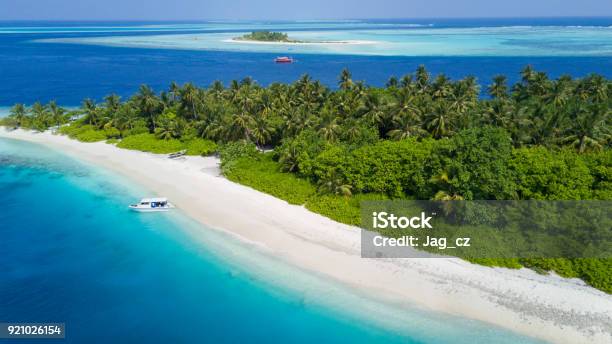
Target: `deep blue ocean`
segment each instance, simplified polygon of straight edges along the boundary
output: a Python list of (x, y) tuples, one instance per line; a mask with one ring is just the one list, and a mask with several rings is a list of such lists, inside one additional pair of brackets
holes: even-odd
[[(481, 84), (487, 85), (495, 74), (506, 74), (512, 82), (518, 80), (520, 70), (528, 64), (555, 77), (566, 74), (576, 77), (598, 72), (612, 78), (612, 56), (562, 57), (558, 56), (518, 57), (490, 56), (486, 57), (472, 56), (456, 57), (450, 56), (379, 56), (316, 54), (306, 55), (292, 54), (300, 62), (288, 65), (277, 65), (271, 62), (279, 54), (269, 53), (130, 48), (107, 46), (32, 42), (39, 39), (130, 35), (134, 36), (176, 34), (175, 28), (171, 24), (186, 26), (180, 33), (193, 33), (202, 31), (189, 30), (189, 23), (97, 22), (0, 22), (0, 29), (37, 27), (36, 30), (8, 30), (0, 35), (0, 107), (10, 106), (17, 102), (29, 104), (35, 101), (47, 102), (54, 99), (66, 106), (79, 105), (85, 97), (98, 99), (113, 92), (125, 97), (135, 92), (140, 84), (146, 83), (158, 91), (167, 88), (171, 81), (182, 83), (191, 81), (203, 86), (217, 80), (225, 82), (250, 76), (263, 85), (275, 82), (291, 82), (306, 73), (330, 86), (336, 87), (339, 74), (343, 68), (350, 68), (355, 80), (364, 80), (367, 84), (382, 86), (391, 75), (400, 76), (412, 72), (423, 63), (433, 74), (444, 73), (455, 79), (475, 75)], [(433, 25), (437, 28), (456, 28), (508, 26), (593, 26), (607, 28), (612, 26), (612, 18), (561, 18), (557, 19), (435, 19), (380, 21), (364, 21), (365, 24), (385, 24), (384, 29), (391, 29), (403, 23)], [(138, 26), (150, 24), (152, 32), (126, 29), (112, 31), (108, 28)], [(335, 30), (328, 22), (321, 24), (311, 23), (312, 31), (323, 25), (328, 30)], [(209, 29), (209, 33), (231, 31), (231, 27)], [(76, 30), (45, 30), (46, 27), (61, 28), (80, 27)], [(341, 30), (351, 30), (351, 23), (342, 23)], [(255, 22), (253, 28), (263, 23)], [(275, 26), (284, 22), (273, 22)]]

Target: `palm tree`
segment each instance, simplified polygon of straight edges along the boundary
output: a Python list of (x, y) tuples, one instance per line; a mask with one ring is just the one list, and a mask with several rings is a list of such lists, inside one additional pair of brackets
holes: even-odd
[(402, 140), (409, 137), (418, 137), (424, 134), (424, 130), (421, 128), (421, 124), (415, 120), (414, 116), (406, 115), (402, 115), (400, 116), (396, 116), (393, 120), (395, 129), (389, 131), (387, 135), (394, 140)]
[(386, 106), (382, 103), (381, 98), (377, 93), (369, 93), (366, 98), (363, 105), (362, 115), (369, 123), (374, 124), (380, 127), (384, 126), (386, 118)]
[(23, 103), (17, 103), (11, 108), (10, 112), (10, 116), (14, 118), (16, 123), (16, 127), (20, 127), (23, 125), (24, 121), (27, 117), (27, 110)]
[(434, 103), (432, 110), (425, 117), (425, 127), (434, 138), (439, 139), (445, 136), (447, 136), (452, 132), (450, 116), (450, 113), (448, 113), (448, 108), (447, 104), (441, 101), (437, 101), (439, 102)]
[(170, 117), (162, 119), (159, 124), (155, 131), (156, 136), (161, 139), (168, 140), (181, 137), (183, 132), (184, 126), (181, 118), (177, 118), (174, 116), (170, 116)]
[(264, 116), (259, 116), (255, 118), (253, 129), (252, 133), (255, 143), (260, 149), (267, 143), (271, 140), (272, 133), (274, 132), (274, 128), (269, 124)]
[(174, 81), (173, 80), (170, 84), (169, 89), (169, 93), (171, 97), (172, 102), (174, 102), (178, 99), (180, 92), (180, 86)]
[(121, 104), (115, 112), (105, 124), (105, 129), (115, 128), (122, 133), (128, 130), (132, 130), (135, 126), (138, 120), (138, 116), (135, 109), (130, 103), (125, 103)]
[(292, 145), (283, 150), (279, 156), (279, 163), (281, 166), (281, 170), (285, 172), (297, 172), (299, 168), (299, 158), (300, 152), (296, 145)]
[(403, 88), (410, 88), (413, 84), (413, 78), (414, 78), (412, 74), (406, 74), (401, 78), (400, 85)]
[(84, 114), (84, 123), (97, 127), (100, 119), (99, 111), (95, 102), (95, 101), (87, 97), (82, 104), (82, 111)]
[(223, 97), (223, 96), (225, 89), (221, 81), (217, 80), (212, 83), (212, 84), (210, 88), (211, 93), (212, 93), (215, 100), (220, 101)]
[(508, 95), (507, 77), (503, 75), (498, 75), (493, 78), (493, 83), (488, 87), (488, 92), (491, 97), (495, 99), (506, 99)]
[(353, 119), (349, 119), (343, 123), (340, 129), (342, 141), (350, 144), (355, 143), (360, 136), (362, 130), (362, 126), (360, 125), (360, 121)]
[(550, 81), (546, 73), (542, 72), (538, 72), (530, 79), (528, 86), (528, 90), (531, 97), (535, 96), (542, 97), (546, 95), (550, 86)]
[(558, 141), (557, 139), (560, 132), (564, 127), (562, 123), (567, 122), (568, 112), (566, 111), (552, 111), (551, 108), (534, 99), (533, 103), (527, 104), (520, 109), (518, 109), (531, 119), (531, 127), (530, 129), (531, 143), (535, 145), (546, 145)]
[(417, 104), (418, 98), (415, 97), (410, 90), (406, 88), (403, 88), (398, 91), (395, 103), (391, 105), (390, 113), (394, 117), (400, 117), (408, 115), (415, 118), (420, 116), (421, 112), (420, 108)]
[(228, 132), (231, 130), (231, 124), (228, 116), (219, 116), (214, 118), (208, 123), (201, 121), (201, 125), (199, 130), (201, 137), (206, 138), (217, 141), (222, 141), (227, 140), (232, 138), (232, 133)]
[(339, 78), (339, 86), (342, 90), (346, 90), (350, 89), (353, 85), (352, 76), (350, 72), (347, 68), (346, 68), (342, 70), (342, 71)]
[(449, 85), (450, 80), (443, 74), (439, 74), (431, 86), (432, 90), (432, 98), (437, 99), (445, 98), (451, 94), (452, 90), (450, 83)]
[(255, 121), (253, 117), (249, 113), (245, 112), (241, 112), (232, 116), (230, 131), (235, 139), (244, 139), (251, 142), (252, 136), (252, 129), (255, 125)]
[(570, 97), (570, 83), (566, 78), (561, 78), (553, 83), (549, 90), (544, 96), (544, 101), (551, 106), (555, 110), (559, 109), (564, 108), (568, 101)]
[(388, 80), (385, 86), (388, 88), (397, 88), (399, 84), (399, 81), (397, 77), (395, 76), (391, 76)]
[(318, 131), (321, 136), (326, 140), (330, 142), (335, 142), (338, 136), (340, 130), (340, 126), (338, 123), (338, 118), (328, 111), (323, 116), (322, 122), (320, 123)]
[(429, 87), (429, 83), (430, 75), (429, 73), (423, 65), (421, 65), (417, 68), (416, 75), (416, 86), (419, 93), (425, 93)]
[(576, 87), (576, 91), (583, 100), (591, 99), (595, 102), (600, 103), (607, 101), (609, 97), (610, 92), (612, 92), (612, 87), (608, 81), (604, 77), (600, 75), (589, 75), (589, 76), (580, 81)]
[(240, 83), (240, 86), (244, 86), (248, 88), (249, 87), (255, 85), (255, 82), (252, 77), (248, 76), (244, 78), (243, 78)]
[(65, 110), (57, 105), (56, 101), (54, 100), (48, 104), (48, 108), (50, 112), (51, 116), (51, 120), (56, 127), (58, 127), (63, 123), (64, 119)]
[(34, 118), (34, 124), (37, 129), (41, 131), (46, 130), (49, 126), (49, 121), (47, 108), (38, 101), (32, 105), (31, 112)]
[(562, 141), (568, 143), (580, 153), (592, 150), (599, 150), (609, 141), (611, 136), (610, 127), (607, 123), (612, 115), (612, 111), (604, 104), (593, 105), (587, 108), (577, 102), (570, 105), (570, 121), (571, 125)]
[[(451, 175), (447, 170), (442, 170), (439, 174), (432, 176), (429, 182), (435, 186), (438, 190), (432, 199), (436, 201), (456, 201), (465, 199), (463, 196), (456, 192), (454, 185), (454, 179)], [(446, 217), (451, 214), (453, 210), (453, 203), (447, 203), (445, 202), (442, 206), (443, 211)]]
[(534, 77), (536, 72), (535, 71), (532, 65), (526, 65), (521, 72), (522, 82), (526, 84), (530, 82)]
[(309, 125), (309, 112), (302, 106), (296, 108), (292, 108), (287, 111), (283, 117), (284, 123), (283, 131), (284, 135), (289, 137), (296, 136)]
[(322, 178), (318, 182), (318, 191), (322, 193), (328, 193), (347, 197), (352, 196), (352, 186), (344, 182), (343, 178), (340, 177), (337, 169), (333, 169), (328, 175)]
[(121, 97), (114, 93), (109, 95), (104, 98), (105, 102), (105, 107), (108, 114), (112, 116), (118, 109), (121, 104)]
[(141, 114), (148, 119), (151, 125), (152, 132), (156, 130), (156, 117), (160, 109), (160, 101), (153, 91), (149, 86), (145, 85), (141, 85), (138, 93), (136, 96), (137, 103)]

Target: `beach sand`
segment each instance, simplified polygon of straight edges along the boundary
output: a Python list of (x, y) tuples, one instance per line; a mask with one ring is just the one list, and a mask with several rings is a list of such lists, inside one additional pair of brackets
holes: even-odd
[(219, 175), (217, 158), (187, 157), (181, 160), (169, 160), (165, 156), (121, 149), (106, 143), (83, 143), (49, 133), (35, 133), (19, 130), (10, 132), (0, 127), (0, 137), (12, 138), (38, 143), (61, 151), (78, 159), (116, 172), (169, 199), (186, 214), (209, 227), (229, 232), (239, 238), (256, 244), (279, 258), (299, 267), (361, 290), (376, 298), (399, 305), (414, 305), (428, 309), (478, 320), (555, 343), (612, 343), (612, 296), (585, 285), (581, 280), (560, 278), (554, 275), (540, 275), (528, 269), (516, 270), (484, 267), (453, 258), (417, 259), (365, 259), (360, 257), (360, 234), (357, 228), (337, 223), (329, 219), (247, 187), (232, 182)]
[(327, 41), (300, 41), (294, 42), (272, 41), (259, 41), (234, 38), (221, 40), (222, 42), (229, 43), (234, 43), (268, 45), (295, 45), (299, 46), (312, 45), (328, 45), (326, 46), (335, 45), (341, 46), (346, 45), (373, 45), (379, 43), (375, 41), (361, 40), (351, 40), (335, 41), (331, 40)]

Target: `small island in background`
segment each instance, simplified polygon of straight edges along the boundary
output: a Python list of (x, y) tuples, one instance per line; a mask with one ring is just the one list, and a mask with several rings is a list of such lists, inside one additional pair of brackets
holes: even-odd
[(299, 44), (373, 44), (376, 42), (368, 41), (362, 41), (352, 40), (348, 41), (322, 40), (301, 40), (291, 39), (287, 34), (282, 32), (260, 31), (253, 31), (253, 32), (224, 41), (227, 42), (256, 43), (270, 43), (268, 44), (276, 43)]
[(236, 40), (252, 41), (269, 42), (277, 42), (296, 43), (300, 43), (301, 41), (290, 39), (286, 33), (279, 32), (261, 31), (254, 31), (249, 34), (246, 34), (240, 37), (233, 38)]

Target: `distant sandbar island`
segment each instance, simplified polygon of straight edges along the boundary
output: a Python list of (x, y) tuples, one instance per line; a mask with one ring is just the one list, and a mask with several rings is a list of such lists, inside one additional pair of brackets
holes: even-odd
[(237, 37), (225, 41), (228, 42), (253, 43), (266, 44), (371, 44), (376, 43), (371, 41), (360, 41), (356, 40), (336, 41), (330, 40), (326, 41), (316, 40), (298, 40), (290, 38), (287, 33), (266, 31), (253, 31), (253, 32)]

